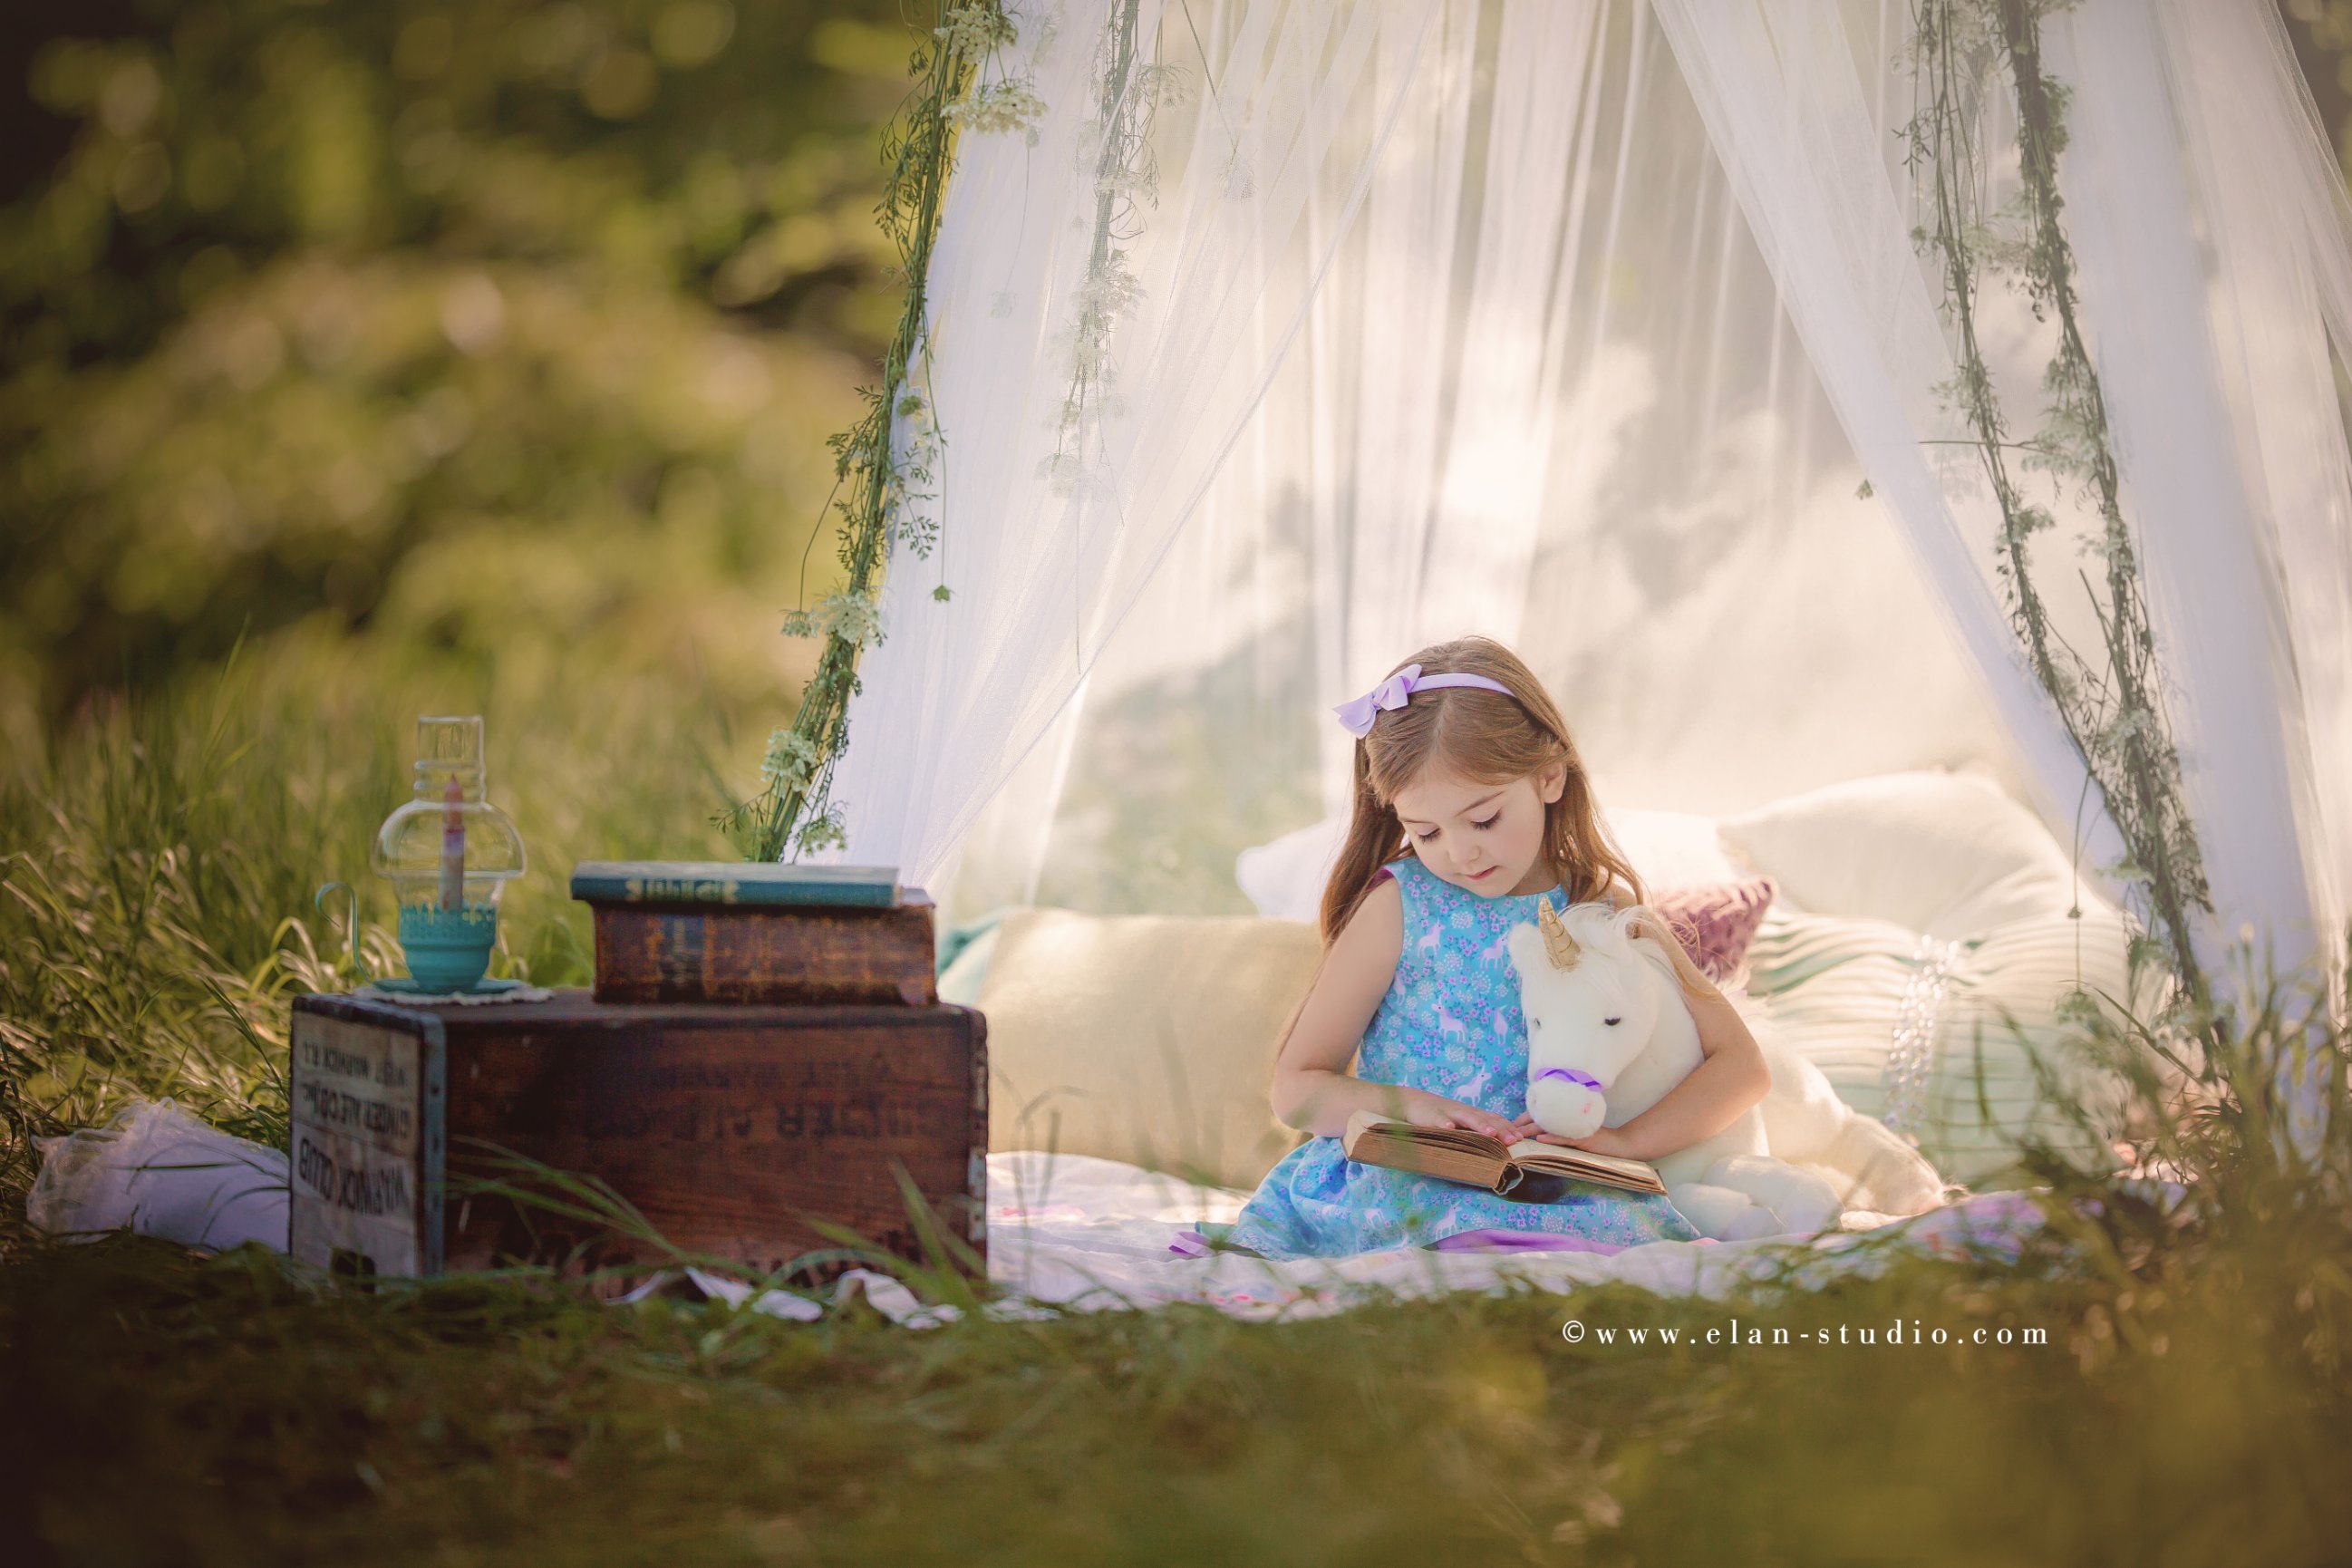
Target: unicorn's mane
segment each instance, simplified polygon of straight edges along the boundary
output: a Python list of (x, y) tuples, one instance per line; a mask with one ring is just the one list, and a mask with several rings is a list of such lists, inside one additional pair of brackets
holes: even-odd
[[(1664, 925), (1655, 913), (1642, 904), (1631, 904), (1618, 910), (1603, 900), (1570, 905), (1558, 918), (1580, 947), (1591, 947), (1614, 954), (1634, 953), (1658, 968), (1670, 983), (1679, 984), (1679, 975), (1672, 957), (1664, 947)], [(1639, 936), (1629, 935), (1627, 928), (1637, 921), (1645, 924)]]

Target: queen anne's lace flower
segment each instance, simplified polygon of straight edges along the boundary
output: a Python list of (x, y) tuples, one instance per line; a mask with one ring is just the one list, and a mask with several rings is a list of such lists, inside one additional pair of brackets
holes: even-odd
[(1034, 93), (1025, 79), (1009, 79), (977, 89), (963, 102), (948, 105), (941, 112), (945, 118), (963, 131), (982, 134), (1027, 130), (1034, 139), (1034, 126), (1045, 111), (1045, 103)]
[(814, 742), (793, 730), (780, 728), (772, 732), (761, 767), (762, 782), (789, 792), (801, 788), (814, 773), (819, 761), (817, 750)]
[(800, 828), (797, 837), (799, 847), (804, 852), (845, 846), (846, 839), (839, 805), (829, 805), (824, 812), (808, 818)]
[(846, 594), (831, 595), (821, 601), (814, 610), (796, 610), (787, 613), (782, 627), (783, 636), (838, 637), (860, 648), (880, 643), (883, 633), (878, 607), (870, 597)]
[(948, 52), (977, 64), (999, 47), (1015, 42), (1016, 33), (1013, 20), (995, 4), (968, 5), (951, 12), (944, 24), (933, 31)]

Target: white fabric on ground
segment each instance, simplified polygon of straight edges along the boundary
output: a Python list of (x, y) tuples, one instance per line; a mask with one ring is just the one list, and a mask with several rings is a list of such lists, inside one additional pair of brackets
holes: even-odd
[[(1038, 1318), (1072, 1310), (1147, 1310), (1174, 1304), (1206, 1306), (1240, 1320), (1261, 1321), (1316, 1317), (1384, 1300), (1424, 1298), (1461, 1290), (1499, 1293), (1530, 1289), (1565, 1296), (1585, 1286), (1619, 1282), (1668, 1296), (1722, 1300), (1748, 1282), (1776, 1279), (1810, 1289), (1843, 1275), (1875, 1276), (1897, 1252), (2012, 1262), (2042, 1219), (2032, 1193), (1986, 1193), (1906, 1220), (1856, 1213), (1836, 1233), (1734, 1243), (1659, 1242), (1608, 1255), (1587, 1252), (1446, 1252), (1404, 1247), (1344, 1258), (1275, 1261), (1231, 1252), (1188, 1258), (1171, 1249), (1178, 1232), (1202, 1221), (1231, 1223), (1249, 1195), (1237, 1190), (1196, 1185), (1118, 1162), (1037, 1150), (990, 1155), (990, 1277), (1006, 1293), (982, 1308), (992, 1318)], [(835, 1305), (856, 1294), (902, 1327), (932, 1328), (961, 1317), (952, 1304), (925, 1304), (898, 1279), (856, 1268), (842, 1276), (827, 1299)], [(761, 1300), (759, 1308), (797, 1319), (817, 1315), (814, 1302), (778, 1292)], [(740, 1303), (749, 1289), (718, 1280), (709, 1292)]]
[[(1273, 1261), (1230, 1252), (1192, 1259), (1169, 1250), (1176, 1232), (1199, 1221), (1231, 1222), (1249, 1195), (1234, 1190), (1196, 1186), (1116, 1162), (1024, 1150), (990, 1156), (990, 1277), (1019, 1298), (1074, 1309), (1097, 1310), (1192, 1302), (1249, 1319), (1322, 1315), (1389, 1294), (1409, 1297), (1531, 1286), (1562, 1294), (1585, 1285), (1618, 1280), (1668, 1295), (1720, 1299), (1746, 1279), (1790, 1271), (1791, 1279), (1810, 1289), (1841, 1273), (1874, 1274), (1887, 1266), (1881, 1247), (1860, 1245), (1882, 1235), (1939, 1257), (1979, 1255), (2013, 1260), (2025, 1237), (2042, 1223), (2031, 1193), (1989, 1193), (1905, 1220), (1850, 1213), (1847, 1229), (1808, 1238), (1785, 1237), (1737, 1243), (1659, 1242), (1608, 1255), (1587, 1252), (1475, 1253), (1402, 1248), (1345, 1258)], [(921, 1325), (949, 1313), (910, 1309), (908, 1319)]]
[(44, 1163), (26, 1201), (26, 1218), (34, 1227), (55, 1236), (89, 1237), (123, 1228), (194, 1246), (224, 1250), (251, 1240), (282, 1252), (288, 1247), (289, 1161), (286, 1152), (230, 1136), (209, 1126), (173, 1102), (137, 1100), (124, 1107), (109, 1124), (41, 1141)]
[[(1027, 1150), (988, 1156), (990, 1279), (1007, 1294), (987, 1309), (999, 1317), (1194, 1302), (1246, 1319), (1316, 1315), (1389, 1294), (1413, 1296), (1529, 1284), (1556, 1292), (1616, 1279), (1666, 1294), (1721, 1297), (1745, 1277), (1777, 1272), (1801, 1258), (1800, 1281), (1811, 1285), (1846, 1271), (1876, 1272), (1885, 1261), (1854, 1243), (1881, 1231), (1943, 1257), (1976, 1250), (2010, 1258), (2041, 1219), (2029, 1193), (1989, 1193), (1907, 1219), (1849, 1213), (1845, 1230), (1815, 1237), (1728, 1243), (1659, 1243), (1615, 1253), (1446, 1254), (1406, 1248), (1340, 1259), (1276, 1262), (1229, 1252), (1191, 1258), (1171, 1249), (1178, 1232), (1202, 1221), (1231, 1222), (1249, 1195), (1238, 1190), (1197, 1186), (1118, 1162)], [(282, 1252), (286, 1245), (286, 1155), (215, 1131), (170, 1102), (136, 1102), (109, 1125), (51, 1142), (26, 1210), (34, 1225), (56, 1235), (93, 1235), (125, 1226), (140, 1234), (218, 1250), (251, 1240)], [(836, 1281), (826, 1300), (837, 1305), (857, 1292), (894, 1321), (919, 1328), (953, 1317), (954, 1309), (922, 1305), (902, 1282), (876, 1270), (854, 1269)], [(814, 1300), (793, 1292), (769, 1292), (752, 1305), (777, 1317), (805, 1321), (820, 1314)], [(740, 1305), (751, 1299), (751, 1287), (703, 1270), (685, 1271), (699, 1293)], [(668, 1282), (656, 1277), (635, 1294), (649, 1295)]]

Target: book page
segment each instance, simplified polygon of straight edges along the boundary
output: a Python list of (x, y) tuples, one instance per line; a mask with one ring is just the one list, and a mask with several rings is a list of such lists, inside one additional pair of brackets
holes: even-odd
[(1565, 1161), (1621, 1172), (1634, 1176), (1655, 1176), (1654, 1167), (1649, 1162), (1597, 1153), (1527, 1139), (1515, 1143), (1507, 1151), (1510, 1158), (1522, 1163), (1545, 1163), (1557, 1165)]

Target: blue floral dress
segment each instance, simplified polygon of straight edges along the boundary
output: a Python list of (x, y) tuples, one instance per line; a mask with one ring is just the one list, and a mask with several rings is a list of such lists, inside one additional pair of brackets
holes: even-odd
[[(1395, 974), (1361, 1041), (1357, 1076), (1367, 1081), (1411, 1086), (1515, 1120), (1526, 1112), (1528, 1033), (1506, 939), (1512, 927), (1536, 920), (1542, 900), (1565, 908), (1565, 891), (1490, 898), (1444, 881), (1410, 855), (1389, 865), (1402, 897), (1404, 939)], [(1346, 1159), (1339, 1137), (1318, 1136), (1295, 1148), (1270, 1171), (1220, 1242), (1274, 1258), (1342, 1256), (1404, 1246), (1428, 1246), (1453, 1236), (1488, 1228), (1570, 1237), (1618, 1247), (1661, 1240), (1698, 1240), (1699, 1233), (1666, 1197), (1569, 1184), (1549, 1202), (1523, 1202), (1465, 1184)]]

